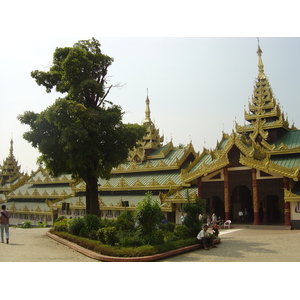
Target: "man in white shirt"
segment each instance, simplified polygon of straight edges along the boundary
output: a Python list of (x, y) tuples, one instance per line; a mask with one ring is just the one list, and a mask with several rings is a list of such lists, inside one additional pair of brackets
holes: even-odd
[(218, 246), (213, 245), (211, 236), (207, 233), (208, 226), (206, 225), (204, 225), (202, 230), (198, 233), (197, 238), (199, 243), (203, 244), (205, 250), (209, 250), (210, 245), (211, 246), (215, 248)]

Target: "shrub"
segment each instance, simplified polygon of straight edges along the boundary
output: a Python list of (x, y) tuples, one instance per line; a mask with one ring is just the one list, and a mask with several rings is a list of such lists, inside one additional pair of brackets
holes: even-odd
[(118, 231), (117, 235), (120, 243), (121, 247), (138, 247), (143, 245), (143, 239), (141, 239), (139, 235), (135, 232)]
[(88, 238), (89, 236), (89, 232), (86, 227), (85, 227), (81, 228), (81, 229), (79, 233), (80, 238), (81, 237)]
[(83, 218), (74, 218), (76, 219), (71, 219), (68, 223), (68, 232), (73, 235), (79, 235), (81, 229), (85, 227), (85, 223)]
[(101, 220), (100, 218), (100, 224), (98, 230), (99, 228), (108, 227), (112, 227), (116, 226), (116, 221), (113, 219), (105, 219)]
[(58, 231), (63, 232), (61, 231), (67, 232), (68, 230), (68, 221), (67, 219), (63, 219), (59, 221), (54, 223), (53, 229), (56, 231)]
[(158, 243), (161, 239), (162, 234), (156, 233), (157, 228), (164, 216), (159, 205), (158, 200), (152, 201), (152, 193), (147, 193), (143, 201), (137, 204), (137, 210), (135, 216), (135, 221), (139, 224), (138, 231), (141, 236), (141, 238), (145, 240), (145, 244), (154, 244)]
[(30, 221), (26, 221), (19, 227), (24, 228), (31, 228), (32, 226), (31, 222)]
[(171, 222), (166, 222), (165, 224), (161, 224), (160, 223), (159, 228), (166, 231), (173, 232), (175, 228), (175, 223)]
[(118, 242), (117, 233), (117, 231), (115, 227), (106, 227), (98, 230), (98, 237), (99, 241), (105, 244), (114, 245)]
[(189, 237), (189, 228), (185, 225), (176, 225), (174, 231), (174, 232), (180, 239), (184, 239), (188, 237)]
[(119, 228), (123, 230), (133, 230), (134, 228), (134, 221), (133, 212), (128, 210), (127, 210), (120, 214), (120, 215), (117, 219), (117, 223)]
[(179, 239), (178, 234), (177, 236), (174, 232), (166, 231), (164, 233), (164, 243), (167, 243), (178, 240)]
[(183, 224), (187, 226), (189, 229), (189, 236), (194, 236), (198, 233), (201, 228), (202, 223), (201, 223), (199, 219), (199, 215), (200, 213), (202, 214), (204, 210), (205, 204), (205, 200), (201, 199), (198, 196), (195, 201), (195, 203), (188, 202), (183, 205), (183, 210), (186, 214)]
[(66, 216), (61, 216), (57, 218), (54, 222), (55, 223), (60, 221), (64, 219), (67, 219)]
[(180, 240), (153, 246), (151, 245), (144, 245), (139, 247), (135, 247), (121, 248), (108, 245), (104, 245), (98, 241), (93, 241), (85, 238), (74, 236), (66, 232), (55, 232), (51, 230), (52, 233), (93, 251), (100, 253), (104, 255), (124, 257), (137, 257), (151, 255), (158, 253), (164, 252), (179, 248), (185, 247), (191, 245), (197, 244), (196, 238), (192, 238), (183, 240)]
[(84, 219), (85, 227), (88, 231), (97, 230), (100, 228), (100, 218), (98, 216), (89, 214), (90, 215), (85, 215), (83, 219)]

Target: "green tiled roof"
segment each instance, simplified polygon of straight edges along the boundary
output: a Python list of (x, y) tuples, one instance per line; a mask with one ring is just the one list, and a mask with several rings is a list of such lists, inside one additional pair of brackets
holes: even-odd
[(203, 164), (207, 164), (207, 165), (211, 164), (214, 160), (213, 160), (211, 155), (209, 154), (205, 154), (189, 171), (188, 173), (191, 173), (199, 169)]
[[(180, 172), (151, 172), (147, 173), (128, 174), (118, 175), (114, 175), (110, 178), (108, 182), (114, 187), (117, 187), (121, 179), (129, 186), (132, 187), (138, 180), (142, 185), (146, 186), (150, 184), (153, 180), (153, 179), (160, 185), (165, 185), (171, 179), (175, 184), (180, 185), (182, 184), (181, 175), (180, 177)], [(97, 182), (102, 186), (104, 186), (107, 182), (105, 179), (101, 179)]]
[(279, 166), (284, 167), (289, 169), (293, 169), (295, 167), (299, 167), (300, 165), (300, 157), (299, 155), (295, 156), (296, 155), (290, 156), (287, 155), (283, 156), (275, 156), (271, 158), (271, 161)]
[[(159, 152), (163, 151), (164, 150), (163, 148), (165, 147), (160, 147), (160, 148), (156, 150), (153, 154), (152, 153), (149, 159), (148, 159), (140, 164), (137, 165), (137, 167), (141, 169), (147, 164), (153, 166), (151, 167), (156, 167), (162, 162), (168, 166), (169, 166), (173, 165), (176, 161), (181, 159), (185, 154), (185, 149), (176, 149), (170, 150), (170, 152), (163, 158), (151, 158), (152, 157), (159, 154)], [(124, 163), (126, 164), (121, 164), (121, 167), (125, 169), (129, 168), (130, 164), (128, 164)]]
[(283, 144), (287, 145), (289, 149), (294, 149), (292, 148), (300, 147), (300, 130), (293, 130), (291, 131), (287, 131), (282, 135), (279, 138), (275, 144), (277, 146), (278, 146), (283, 143)]

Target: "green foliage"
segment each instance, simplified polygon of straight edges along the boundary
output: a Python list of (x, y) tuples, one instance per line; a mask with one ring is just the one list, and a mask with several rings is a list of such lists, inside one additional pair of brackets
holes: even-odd
[(188, 237), (189, 237), (189, 228), (185, 225), (176, 225), (174, 231), (174, 232), (180, 239), (184, 239)]
[(56, 231), (60, 232), (62, 231), (67, 232), (68, 230), (68, 221), (70, 220), (66, 219), (62, 219), (59, 221), (54, 223), (53, 228)]
[(189, 229), (189, 236), (194, 236), (198, 233), (201, 228), (202, 223), (199, 219), (199, 213), (203, 214), (205, 206), (205, 200), (201, 199), (197, 197), (194, 203), (190, 202), (184, 204), (183, 207), (183, 211), (186, 213), (183, 224), (187, 226)]
[(58, 222), (64, 219), (67, 219), (66, 216), (62, 216), (58, 217), (55, 221), (54, 219), (54, 223)]
[(86, 227), (84, 227), (80, 229), (79, 235), (80, 237), (89, 238), (89, 232)]
[(179, 240), (161, 244), (155, 245), (156, 246), (150, 245), (145, 245), (137, 247), (128, 247), (120, 248), (117, 246), (103, 245), (101, 242), (84, 238), (78, 237), (79, 236), (74, 236), (66, 232), (56, 232), (52, 231), (52, 233), (64, 238), (81, 246), (96, 252), (105, 255), (121, 257), (139, 257), (146, 256), (173, 250), (191, 245), (197, 244), (196, 238), (191, 238), (183, 240)]
[(19, 227), (24, 228), (31, 228), (32, 227), (32, 223), (30, 221), (26, 221)]
[(96, 230), (97, 231), (100, 227), (100, 218), (98, 216), (94, 215), (85, 215), (84, 218), (83, 217), (85, 227), (87, 230), (88, 231)]
[(99, 241), (105, 244), (114, 245), (118, 242), (117, 234), (117, 230), (116, 227), (106, 227), (98, 230), (98, 237)]
[(133, 230), (134, 228), (134, 214), (132, 211), (126, 210), (125, 211), (121, 213), (117, 219), (117, 223), (119, 228), (122, 230)]
[(135, 215), (135, 220), (138, 222), (139, 226), (139, 231), (140, 229), (142, 235), (153, 235), (153, 231), (154, 231), (158, 228), (158, 224), (160, 224), (162, 219), (164, 218), (164, 216), (161, 210), (161, 208), (157, 200), (153, 201), (152, 199), (152, 195), (149, 191), (143, 200), (143, 201), (138, 203), (137, 208)]
[(37, 222), (39, 223), (37, 224), (39, 228), (45, 228), (46, 227), (46, 223)]
[(112, 227), (117, 226), (117, 221), (113, 219), (101, 219), (100, 222), (100, 228), (107, 227)]
[(69, 223), (68, 221), (68, 232), (73, 235), (79, 235), (81, 229), (85, 227), (85, 223), (83, 218), (74, 218), (76, 219), (71, 219)]
[(171, 222), (166, 222), (165, 224), (161, 224), (160, 223), (159, 228), (165, 231), (173, 232), (175, 228), (176, 224), (175, 226), (175, 223)]

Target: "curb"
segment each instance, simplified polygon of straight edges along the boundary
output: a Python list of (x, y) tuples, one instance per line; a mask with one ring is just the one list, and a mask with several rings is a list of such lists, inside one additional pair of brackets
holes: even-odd
[[(47, 236), (62, 244), (63, 244), (76, 251), (96, 260), (108, 262), (149, 262), (158, 260), (167, 257), (172, 256), (183, 253), (203, 248), (204, 247), (200, 244), (193, 245), (173, 250), (166, 252), (153, 255), (149, 256), (137, 257), (116, 257), (104, 255), (95, 252), (80, 246), (74, 243), (59, 237), (49, 232), (46, 232), (46, 236)], [(220, 243), (220, 237), (214, 241), (214, 245)]]

